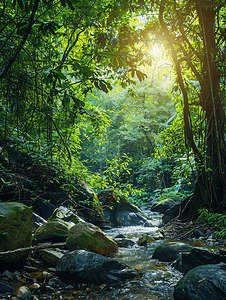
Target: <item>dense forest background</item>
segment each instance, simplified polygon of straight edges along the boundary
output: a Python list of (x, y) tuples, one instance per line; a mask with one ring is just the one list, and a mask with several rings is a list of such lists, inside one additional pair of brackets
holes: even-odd
[[(225, 8), (224, 1), (197, 0), (193, 1), (118, 1), (98, 0), (92, 1), (56, 0), (3, 0), (0, 5), (0, 81), (1, 191), (7, 186), (13, 185), (16, 190), (12, 164), (7, 161), (7, 146), (29, 155), (34, 162), (57, 170), (58, 182), (63, 177), (85, 182), (96, 191), (106, 188), (114, 188), (124, 193), (138, 203), (146, 202), (156, 197), (162, 200), (169, 198), (187, 199), (188, 214), (204, 205), (209, 209), (223, 211), (225, 206), (225, 143), (224, 139), (225, 111)], [(195, 194), (191, 196), (195, 185)]]

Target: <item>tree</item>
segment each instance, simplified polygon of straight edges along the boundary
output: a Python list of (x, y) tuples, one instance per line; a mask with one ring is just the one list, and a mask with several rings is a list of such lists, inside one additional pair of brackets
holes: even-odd
[[(169, 45), (174, 62), (177, 75), (177, 81), (183, 97), (183, 111), (185, 138), (187, 147), (192, 149), (194, 154), (199, 175), (194, 194), (187, 202), (184, 208), (184, 215), (187, 213), (191, 216), (196, 214), (197, 208), (203, 205), (209, 209), (215, 211), (221, 211), (225, 209), (226, 203), (225, 167), (226, 159), (224, 134), (225, 126), (224, 87), (225, 70), (224, 66), (225, 60), (225, 9), (224, 4), (220, 1), (199, 0), (191, 1), (174, 2), (162, 0), (159, 7), (159, 20), (163, 34)], [(200, 109), (200, 124), (204, 124), (205, 130), (202, 137), (202, 144), (198, 148), (198, 138), (194, 133), (195, 124), (192, 122), (191, 111)], [(195, 89), (196, 93), (192, 98), (189, 94), (188, 89)], [(192, 78), (199, 85), (192, 86), (189, 82)]]

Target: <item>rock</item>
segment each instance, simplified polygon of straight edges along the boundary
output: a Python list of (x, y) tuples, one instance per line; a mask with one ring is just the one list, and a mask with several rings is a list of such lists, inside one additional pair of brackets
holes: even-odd
[(26, 295), (31, 294), (31, 292), (28, 287), (24, 286), (19, 287), (15, 292), (14, 295), (19, 298), (25, 297)]
[(172, 220), (179, 215), (180, 208), (180, 204), (178, 204), (174, 205), (174, 206), (170, 208), (165, 211), (163, 216), (162, 219), (163, 223), (166, 224), (170, 222)]
[(70, 230), (68, 237), (66, 241), (66, 248), (70, 250), (76, 250), (81, 249), (101, 254), (102, 255), (107, 255), (111, 253), (115, 253), (118, 251), (118, 247), (116, 242), (111, 238), (107, 236), (102, 232), (100, 228), (90, 223), (86, 222), (84, 223), (79, 223), (73, 226)]
[(10, 285), (4, 281), (5, 280), (0, 279), (0, 291), (1, 293), (12, 292), (10, 293), (14, 292), (15, 289)]
[(74, 250), (76, 251), (69, 252), (64, 255), (59, 262), (56, 267), (57, 272), (59, 276), (64, 278), (68, 280), (80, 283), (92, 283), (98, 285), (105, 283), (106, 284), (116, 284), (130, 280), (140, 277), (140, 275), (137, 270), (110, 258), (102, 256), (101, 255), (83, 250)]
[[(78, 181), (76, 185), (75, 186), (75, 191), (73, 195), (73, 197), (78, 206), (78, 212), (80, 217), (88, 222), (90, 222), (95, 225), (100, 226), (104, 224), (105, 219), (103, 211), (102, 206), (99, 201), (97, 194), (84, 182)], [(78, 204), (82, 202), (82, 205)]]
[(200, 248), (194, 247), (191, 251), (190, 253), (182, 253), (182, 267), (187, 271), (188, 271), (196, 267), (201, 265), (214, 264), (218, 263), (221, 261), (221, 257), (220, 255), (213, 252), (207, 250), (203, 248)]
[(135, 243), (135, 242), (129, 239), (123, 238), (114, 238), (114, 239), (116, 242), (119, 248), (120, 247), (124, 247), (124, 248), (128, 247), (132, 247)]
[(151, 243), (157, 240), (164, 239), (164, 237), (162, 233), (159, 232), (152, 235), (146, 234), (145, 234), (141, 236), (137, 242), (138, 245), (141, 246), (147, 245), (147, 243)]
[[(32, 212), (30, 208), (23, 204), (14, 202), (8, 202), (4, 203), (0, 203), (0, 252), (22, 248), (31, 246), (32, 240), (32, 233), (33, 227)], [(0, 257), (0, 262), (4, 263), (11, 264), (21, 263), (27, 256), (28, 252), (24, 253), (11, 255)]]
[(37, 290), (41, 287), (38, 283), (34, 282), (33, 284), (29, 286), (29, 290), (33, 291)]
[(66, 239), (68, 235), (70, 228), (75, 224), (73, 223), (65, 222), (59, 219), (55, 219), (44, 224), (35, 231), (33, 238), (35, 242), (35, 243), (52, 242), (65, 242)]
[(4, 277), (6, 277), (12, 281), (13, 279), (14, 281), (15, 275), (16, 274), (9, 272), (11, 271), (5, 270), (1, 275), (2, 279)]
[(176, 203), (173, 199), (169, 198), (170, 199), (166, 199), (163, 201), (154, 203), (152, 207), (151, 206), (151, 211), (156, 212), (160, 212), (158, 213), (164, 214), (166, 210), (167, 210), (173, 207)]
[(52, 214), (56, 208), (54, 205), (48, 202), (46, 202), (40, 199), (36, 199), (33, 205), (33, 210), (36, 214), (40, 216), (44, 219), (47, 220)]
[(47, 221), (38, 215), (33, 212), (33, 231), (35, 231), (41, 226), (47, 222)]
[(148, 244), (146, 243), (150, 243), (155, 241), (155, 240), (152, 236), (145, 234), (146, 235), (142, 235), (137, 242), (137, 244), (140, 246), (144, 246)]
[(44, 263), (48, 266), (55, 267), (61, 258), (62, 258), (63, 255), (64, 254), (59, 251), (53, 250), (44, 249), (40, 251), (41, 253), (41, 257)]
[(86, 222), (83, 219), (78, 216), (75, 212), (75, 210), (69, 209), (68, 208), (63, 206), (59, 206), (59, 207), (55, 209), (55, 210), (49, 219), (49, 220), (60, 219), (66, 222), (73, 222), (75, 224), (83, 222)]
[(226, 278), (226, 264), (222, 263), (218, 263), (220, 264), (215, 264), (199, 266), (191, 270), (181, 279), (180, 279), (175, 288), (174, 293), (174, 300), (191, 300), (195, 299), (202, 300), (211, 300), (215, 299), (220, 300), (226, 300), (226, 284), (225, 286)]
[(134, 226), (139, 225), (152, 226), (151, 222), (145, 214), (136, 206), (129, 201), (125, 196), (120, 194), (115, 191), (108, 189), (101, 191), (98, 195), (100, 202), (102, 202), (104, 209), (105, 220), (114, 226)]
[(152, 257), (155, 259), (159, 259), (161, 261), (167, 262), (171, 262), (177, 259), (179, 255), (179, 253), (184, 252), (190, 252), (192, 248), (189, 244), (176, 242), (167, 242), (160, 245), (155, 249)]
[(205, 237), (206, 235), (202, 232), (199, 230), (194, 230), (194, 231), (190, 236), (190, 238), (194, 238)]

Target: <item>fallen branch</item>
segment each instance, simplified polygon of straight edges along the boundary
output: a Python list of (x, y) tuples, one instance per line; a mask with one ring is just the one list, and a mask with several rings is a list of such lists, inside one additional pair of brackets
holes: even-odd
[(8, 255), (20, 253), (33, 251), (42, 249), (53, 248), (60, 248), (65, 246), (66, 245), (65, 241), (64, 243), (49, 244), (45, 244), (37, 246), (33, 246), (25, 248), (15, 249), (16, 250), (11, 250), (4, 252), (0, 252), (0, 257)]

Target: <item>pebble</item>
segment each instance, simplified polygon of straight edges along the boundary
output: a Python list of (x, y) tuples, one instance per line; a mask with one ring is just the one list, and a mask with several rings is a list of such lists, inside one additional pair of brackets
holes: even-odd
[(48, 285), (45, 287), (45, 291), (48, 293), (54, 293), (55, 291), (56, 290), (52, 287)]
[(24, 286), (19, 287), (15, 292), (14, 295), (17, 297), (23, 297), (29, 294), (31, 294), (31, 293), (28, 287)]

